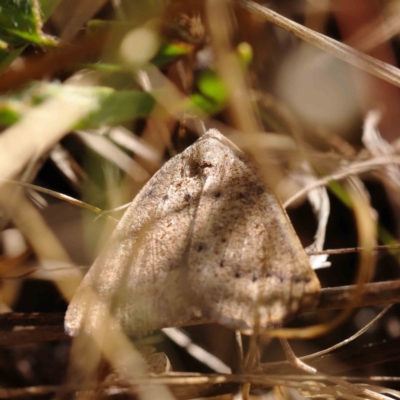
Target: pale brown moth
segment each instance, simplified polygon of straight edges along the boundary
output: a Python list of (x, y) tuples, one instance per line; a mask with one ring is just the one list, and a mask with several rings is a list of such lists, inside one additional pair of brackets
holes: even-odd
[[(108, 309), (130, 336), (143, 336), (159, 328), (189, 324), (195, 319), (202, 318), (251, 334), (257, 322), (261, 331), (284, 323), (304, 305), (317, 302), (320, 289), (320, 285), (286, 213), (277, 199), (266, 187), (251, 160), (229, 140), (215, 130), (210, 130), (189, 148), (166, 163), (140, 191), (122, 218), (105, 249), (88, 272), (69, 306), (65, 320), (65, 328), (70, 334), (75, 335), (83, 324), (86, 330), (99, 329), (102, 313)], [(97, 299), (94, 303), (89, 301), (88, 287), (96, 293)]]

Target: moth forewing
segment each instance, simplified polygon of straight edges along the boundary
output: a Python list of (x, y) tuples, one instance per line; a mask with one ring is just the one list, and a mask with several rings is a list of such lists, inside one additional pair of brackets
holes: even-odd
[[(285, 212), (277, 199), (266, 187), (248, 157), (216, 130), (211, 130), (194, 144), (164, 165), (139, 193), (121, 220), (107, 247), (95, 262), (77, 291), (67, 311), (65, 324), (68, 332), (75, 334), (83, 323), (87, 302), (85, 293), (88, 287), (95, 292), (102, 307), (107, 307), (130, 335), (141, 336), (161, 327), (187, 325), (200, 317), (250, 333), (257, 322), (262, 330), (285, 322), (305, 303), (316, 302), (320, 291), (319, 282)], [(96, 328), (96, 313), (87, 313), (84, 326), (89, 330)]]

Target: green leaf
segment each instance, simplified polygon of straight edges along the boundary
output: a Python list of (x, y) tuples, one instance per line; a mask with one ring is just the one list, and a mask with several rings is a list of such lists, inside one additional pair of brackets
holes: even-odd
[(1, 104), (0, 102), (0, 125), (11, 125), (19, 120), (20, 116), (20, 114), (18, 111), (18, 105), (14, 104), (13, 105), (13, 102), (6, 103), (8, 102), (4, 102)]
[(187, 107), (190, 111), (191, 107), (189, 106), (193, 105), (197, 108), (210, 115), (215, 114), (222, 110), (223, 106), (222, 108), (214, 102), (206, 97), (199, 93), (194, 93), (190, 98), (190, 104), (187, 105)]
[(46, 21), (51, 15), (56, 8), (61, 2), (61, 0), (40, 0), (40, 5), (42, 16), (43, 21)]
[(76, 128), (94, 128), (105, 125), (113, 125), (117, 124), (138, 118), (147, 117), (152, 111), (154, 104), (154, 99), (147, 93), (133, 90), (127, 91), (115, 91), (114, 89), (106, 87), (81, 87), (69, 85), (53, 84), (34, 83), (23, 91), (9, 96), (0, 97), (0, 125), (11, 125), (20, 119), (26, 111), (65, 90), (71, 91), (77, 95), (87, 97), (94, 97), (98, 102), (98, 108), (79, 122)]
[[(0, 4), (0, 40), (6, 42), (10, 48), (21, 46), (27, 42), (42, 45), (50, 45), (54, 46), (56, 43), (55, 39), (42, 33), (42, 20), (41, 11), (38, 7), (37, 2), (33, 0), (3, 0)], [(46, 7), (49, 11), (51, 5), (49, 0)]]
[(200, 92), (212, 100), (217, 104), (225, 105), (227, 101), (228, 97), (228, 91), (224, 83), (218, 76), (214, 71), (207, 69), (201, 73), (198, 79), (197, 84), (199, 88)]
[(214, 114), (219, 112), (226, 107), (228, 99), (228, 91), (224, 83), (213, 70), (207, 69), (201, 73), (197, 81), (199, 92), (192, 95), (191, 98), (192, 103), (194, 104), (202, 110), (209, 114)]
[(81, 67), (85, 69), (89, 69), (108, 73), (122, 72), (125, 70), (124, 69), (121, 65), (101, 62), (96, 62), (98, 63), (92, 63), (80, 64)]
[[(37, 10), (32, 0), (28, 1), (14, 0), (15, 1), (6, 0), (2, 2), (0, 0), (0, 71), (8, 67), (24, 50), (28, 43), (34, 43), (55, 45), (54, 39), (48, 36), (44, 35), (41, 31), (42, 22), (40, 16), (43, 15), (43, 21), (49, 17), (61, 0), (40, 0), (41, 10)], [(25, 29), (25, 32), (21, 32)]]
[(91, 114), (77, 126), (80, 128), (92, 128), (107, 125), (114, 125), (138, 118), (147, 117), (152, 111), (154, 104), (154, 99), (147, 93), (133, 90), (131, 91), (117, 91), (110, 93), (102, 98), (100, 101), (99, 109)]

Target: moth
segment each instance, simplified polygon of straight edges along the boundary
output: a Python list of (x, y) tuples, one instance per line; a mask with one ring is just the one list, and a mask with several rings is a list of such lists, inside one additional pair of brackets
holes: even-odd
[[(190, 324), (199, 319), (215, 322), (248, 334), (252, 333), (256, 324), (261, 331), (282, 324), (293, 316), (302, 307), (317, 302), (320, 290), (319, 281), (311, 267), (305, 252), (280, 202), (266, 186), (249, 157), (218, 131), (211, 129), (184, 151), (167, 162), (143, 188), (133, 201), (116, 228), (108, 244), (88, 272), (69, 305), (65, 319), (66, 332), (75, 336), (83, 325), (85, 330), (100, 329), (101, 313), (110, 312), (129, 336), (140, 337), (160, 328)], [(96, 293), (96, 301), (89, 300), (88, 291)]]

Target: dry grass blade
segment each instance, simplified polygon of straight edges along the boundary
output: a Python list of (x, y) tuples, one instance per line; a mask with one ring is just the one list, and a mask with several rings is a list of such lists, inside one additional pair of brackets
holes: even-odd
[[(104, 211), (94, 206), (64, 194), (29, 183), (17, 181), (9, 179), (5, 180), (6, 179), (0, 179), (5, 182), (16, 185), (42, 193), (52, 196), (61, 200), (77, 206), (88, 210), (100, 215), (101, 216), (111, 212), (112, 211)], [(114, 223), (119, 221), (111, 217), (107, 217)], [(126, 207), (125, 205), (120, 207)]]
[[(325, 241), (327, 225), (330, 213), (330, 203), (327, 191), (325, 187), (320, 187), (308, 192), (308, 200), (313, 210), (313, 212), (316, 217), (318, 223), (317, 230), (314, 236), (314, 242), (305, 249), (309, 257), (313, 270), (330, 266), (330, 262), (327, 261), (328, 256), (326, 253), (319, 255), (311, 255), (310, 251), (322, 251)], [(307, 183), (315, 181), (316, 179), (311, 173), (310, 168), (303, 167), (304, 173), (300, 175), (297, 174), (293, 177), (303, 185), (307, 185)]]
[(71, 156), (60, 144), (56, 144), (52, 149), (49, 156), (50, 158), (69, 181), (71, 185), (78, 190), (81, 188), (80, 185), (79, 178), (76, 173), (72, 165), (76, 166), (76, 163)]
[(258, 4), (252, 1), (246, 0), (235, 0), (235, 3), (249, 11), (292, 33), (301, 39), (342, 60), (360, 69), (378, 77), (400, 88), (400, 70), (392, 65), (385, 63), (363, 53), (358, 51), (353, 48), (310, 29), (286, 18), (264, 6)]
[[(360, 251), (364, 249), (357, 247), (351, 247), (353, 248), (332, 249), (328, 249), (319, 251), (307, 250), (307, 254), (312, 255), (318, 255), (323, 254), (334, 255), (351, 253), (355, 253)], [(373, 250), (376, 251), (389, 250), (393, 250), (400, 249), (400, 244), (391, 244), (389, 245), (382, 245), (374, 246)]]
[[(69, 377), (66, 388), (76, 386), (77, 378), (83, 388), (88, 385), (97, 384), (97, 368), (100, 361), (103, 356), (111, 365), (123, 381), (132, 382), (132, 385), (138, 385), (140, 394), (139, 398), (143, 400), (152, 400), (156, 398), (171, 400), (175, 398), (168, 389), (162, 385), (158, 386), (151, 385), (143, 386), (137, 381), (140, 377), (147, 376), (147, 369), (146, 362), (123, 331), (118, 323), (107, 310), (107, 307), (103, 307), (103, 312), (98, 317), (101, 322), (102, 329), (93, 330), (89, 335), (83, 330), (74, 340), (73, 347), (71, 351), (71, 363), (69, 373)], [(86, 292), (88, 302), (97, 306), (100, 301), (95, 293), (88, 289)], [(81, 358), (82, 352), (87, 355), (83, 361)], [(93, 310), (88, 310), (89, 314)]]
[[(170, 381), (172, 389), (176, 388), (177, 393), (180, 393), (177, 398), (184, 399), (190, 399), (187, 381), (194, 385), (198, 388), (197, 393), (203, 392), (207, 397), (212, 396), (217, 396), (223, 393), (230, 393), (233, 388), (232, 384), (224, 384), (224, 386), (219, 384), (220, 388), (216, 387), (210, 390), (210, 385), (206, 382), (212, 382), (218, 379), (208, 375), (204, 375), (204, 379), (198, 378), (190, 379), (190, 375), (180, 377), (171, 377)], [(0, 398), (5, 399), (12, 399), (30, 396), (41, 396), (56, 393), (60, 391), (60, 387), (54, 386), (31, 386), (33, 387), (0, 389)], [(290, 382), (292, 387), (296, 387), (296, 382), (303, 380), (306, 382), (302, 387), (304, 391), (312, 385), (319, 386), (315, 384), (324, 380), (324, 376), (313, 376), (313, 382), (310, 382), (308, 376), (300, 375), (287, 375), (282, 379), (272, 376), (270, 381), (267, 386), (268, 387), (274, 386), (273, 383), (277, 385), (283, 385), (285, 381)], [(120, 395), (127, 395), (136, 393), (131, 389), (122, 385), (118, 387), (120, 388), (103, 386), (100, 393), (105, 396)], [(367, 380), (378, 381), (396, 381), (397, 377), (342, 377), (342, 379), (347, 379), (353, 381), (363, 381)], [(259, 377), (248, 375), (247, 379), (253, 378), (253, 381), (257, 383), (258, 388), (266, 387), (262, 384)], [(237, 374), (232, 380), (234, 385), (242, 381)], [(218, 380), (224, 382), (225, 375)], [(377, 390), (382, 390), (382, 388), (372, 387)], [(398, 394), (394, 390), (393, 395)], [(316, 391), (312, 391), (313, 393), (319, 393)], [(299, 383), (297, 383), (297, 388), (299, 387)]]
[(149, 144), (141, 138), (137, 136), (123, 127), (119, 126), (110, 129), (107, 133), (111, 140), (112, 140), (119, 145), (131, 151), (136, 155), (140, 157), (149, 162), (153, 163), (155, 166), (160, 167), (162, 162), (162, 158), (155, 148), (154, 148)]
[[(37, 107), (27, 112), (23, 119), (4, 131), (0, 138), (0, 148), (2, 156), (0, 160), (1, 195), (0, 200), (3, 207), (30, 243), (39, 259), (44, 263), (48, 260), (57, 260), (70, 266), (71, 262), (68, 255), (53, 233), (49, 228), (38, 211), (26, 200), (3, 181), (12, 179), (22, 172), (25, 167), (31, 160), (36, 159), (44, 154), (68, 132), (76, 123), (97, 106), (95, 99), (81, 97), (67, 91), (62, 94), (56, 96)], [(76, 271), (71, 271), (69, 276), (65, 279), (55, 278), (55, 283), (59, 285), (60, 290), (66, 299), (71, 299), (76, 287), (81, 279), (81, 274)], [(60, 108), (64, 111), (62, 115), (57, 115)]]
[[(369, 329), (381, 319), (391, 307), (393, 305), (389, 305), (384, 308), (378, 315), (361, 329), (349, 338), (342, 341), (333, 346), (318, 352), (304, 356), (299, 357), (300, 360), (311, 360), (314, 358), (320, 357), (329, 353), (339, 348), (344, 346), (359, 337)], [(265, 365), (268, 369), (274, 366), (289, 364), (288, 361), (269, 363)]]
[(122, 151), (119, 148), (106, 138), (98, 135), (83, 131), (77, 131), (76, 133), (90, 148), (104, 157), (116, 165), (133, 179), (138, 182), (144, 182), (150, 178), (149, 174), (143, 167)]
[(308, 185), (299, 191), (294, 195), (284, 202), (284, 208), (288, 207), (292, 203), (306, 194), (311, 190), (316, 188), (327, 184), (331, 181), (337, 180), (341, 180), (348, 177), (370, 171), (393, 164), (400, 165), (400, 157), (395, 155), (390, 156), (376, 157), (366, 161), (354, 162), (329, 175), (314, 182)]
[(368, 197), (363, 190), (363, 188), (350, 181), (347, 187), (347, 192), (351, 199), (352, 209), (356, 217), (359, 239), (361, 246), (364, 250), (360, 255), (360, 263), (355, 289), (346, 309), (332, 320), (328, 322), (305, 328), (276, 329), (269, 332), (270, 336), (281, 338), (306, 338), (318, 336), (342, 324), (352, 313), (352, 308), (360, 304), (364, 285), (370, 281), (374, 266), (374, 258), (372, 254), (376, 236), (376, 226), (373, 212), (371, 210)]
[(219, 359), (198, 345), (193, 342), (187, 334), (176, 328), (164, 328), (163, 333), (168, 337), (175, 343), (182, 347), (191, 355), (199, 361), (210, 368), (216, 372), (223, 373), (231, 374), (231, 368), (224, 363)]
[[(3, 179), (11, 179), (21, 172), (29, 161), (45, 153), (76, 125), (83, 117), (96, 108), (97, 104), (96, 99), (80, 96), (66, 90), (47, 101), (41, 105), (27, 112), (23, 119), (4, 131), (0, 138), (0, 148), (2, 151), (2, 156), (0, 160), (0, 177)], [(63, 109), (63, 113), (59, 114), (59, 109)]]

